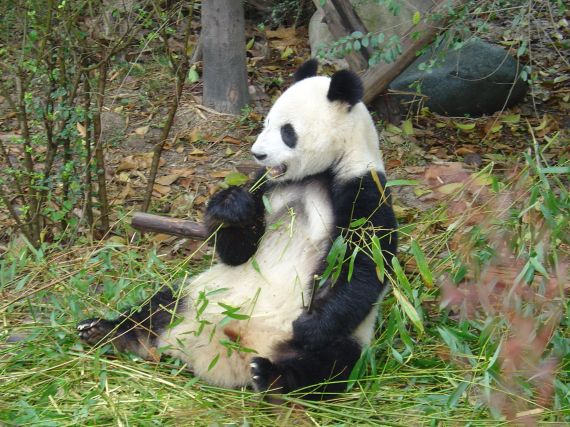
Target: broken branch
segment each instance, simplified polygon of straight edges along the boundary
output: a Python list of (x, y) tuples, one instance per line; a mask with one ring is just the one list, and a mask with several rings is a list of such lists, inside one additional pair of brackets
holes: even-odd
[(139, 231), (160, 233), (199, 240), (205, 240), (209, 235), (209, 233), (204, 225), (196, 222), (174, 218), (169, 218), (141, 212), (134, 213), (134, 215), (131, 223), (132, 227)]

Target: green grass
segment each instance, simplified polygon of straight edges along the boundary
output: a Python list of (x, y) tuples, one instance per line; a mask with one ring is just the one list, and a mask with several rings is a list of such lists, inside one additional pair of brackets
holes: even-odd
[[(287, 396), (288, 404), (277, 406), (265, 402), (260, 395), (247, 390), (229, 390), (212, 387), (194, 378), (177, 360), (168, 359), (158, 363), (145, 362), (123, 354), (114, 354), (110, 348), (84, 349), (76, 338), (75, 325), (79, 320), (92, 315), (114, 316), (121, 310), (149, 297), (160, 285), (180, 283), (190, 271), (197, 271), (205, 266), (188, 267), (185, 260), (163, 262), (144, 242), (139, 246), (108, 242), (93, 247), (82, 243), (68, 250), (54, 244), (37, 251), (20, 241), (14, 241), (0, 264), (0, 424), (49, 426), (102, 425), (357, 425), (462, 426), (507, 425), (509, 416), (521, 423), (525, 415), (544, 425), (570, 422), (570, 350), (568, 281), (570, 198), (568, 194), (568, 160), (563, 159), (551, 169), (540, 167), (542, 152), (528, 157), (514, 179), (493, 178), (484, 186), (490, 196), (450, 222), (446, 201), (411, 224), (402, 224), (400, 263), (392, 282), (395, 289), (384, 301), (378, 335), (354, 372), (346, 394), (331, 402), (306, 402), (295, 396)], [(489, 278), (482, 273), (495, 267), (494, 283), (500, 283), (507, 262), (525, 279), (518, 285), (533, 290), (529, 295), (495, 287), (492, 295), (499, 297), (495, 311), (484, 305), (482, 299), (459, 300), (456, 307), (442, 308), (439, 285), (446, 282), (463, 290), (483, 289)], [(529, 325), (528, 344), (516, 351), (517, 331)], [(545, 342), (533, 341), (549, 324), (551, 329)], [(508, 371), (507, 357), (518, 356), (515, 370)], [(481, 213), (485, 219), (476, 224), (468, 223), (471, 215)], [(507, 242), (507, 253), (501, 252), (501, 242)], [(557, 360), (549, 371), (548, 360)]]

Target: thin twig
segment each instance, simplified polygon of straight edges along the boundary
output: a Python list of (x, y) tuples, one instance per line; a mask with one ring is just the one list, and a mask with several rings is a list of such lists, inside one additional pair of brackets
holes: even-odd
[(147, 212), (150, 206), (155, 181), (162, 151), (167, 140), (177, 111), (187, 75), (190, 65), (187, 51), (190, 37), (193, 6), (194, 2), (192, 1), (188, 18), (188, 24), (186, 30), (182, 55), (180, 59), (176, 60), (167, 42), (165, 31), (161, 32), (164, 39), (165, 48), (171, 61), (171, 65), (174, 71), (176, 78), (176, 82), (175, 95), (170, 106), (166, 121), (161, 134), (160, 140), (155, 146), (153, 150), (153, 156), (146, 191), (141, 208), (142, 212)]
[(93, 120), (94, 125), (95, 156), (97, 167), (98, 194), (101, 210), (101, 227), (105, 233), (109, 227), (109, 207), (106, 188), (105, 165), (103, 145), (102, 134), (101, 116), (103, 108), (108, 64), (103, 62), (99, 70), (98, 91), (96, 95), (96, 109)]

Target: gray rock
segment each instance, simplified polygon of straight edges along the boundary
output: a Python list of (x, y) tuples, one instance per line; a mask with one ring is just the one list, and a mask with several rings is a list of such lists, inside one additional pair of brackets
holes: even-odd
[[(422, 99), (422, 105), (437, 113), (454, 116), (491, 114), (504, 108), (509, 107), (521, 101), (527, 92), (528, 85), (518, 77), (523, 65), (502, 48), (474, 38), (459, 50), (446, 52), (430, 72), (419, 70), (419, 65), (441, 56), (440, 50), (429, 51), (422, 55), (391, 83), (390, 89), (407, 92), (416, 92), (409, 87), (415, 82), (421, 82), (420, 91), (426, 98)], [(408, 101), (414, 97), (398, 95), (403, 100)]]

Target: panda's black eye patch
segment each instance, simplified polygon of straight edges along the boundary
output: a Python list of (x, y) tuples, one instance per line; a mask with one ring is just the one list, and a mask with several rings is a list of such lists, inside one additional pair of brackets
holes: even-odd
[(287, 123), (281, 127), (280, 133), (283, 141), (288, 147), (293, 148), (296, 146), (298, 137), (295, 131), (295, 130), (291, 124)]

